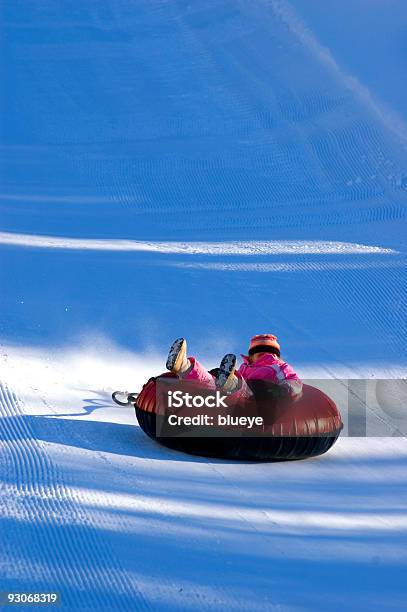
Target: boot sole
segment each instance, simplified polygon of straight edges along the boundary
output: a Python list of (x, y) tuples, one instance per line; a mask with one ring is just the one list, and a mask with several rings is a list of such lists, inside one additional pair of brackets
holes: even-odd
[(230, 381), (234, 374), (236, 366), (236, 356), (233, 354), (226, 354), (223, 358), (220, 364), (218, 372), (216, 378), (216, 387), (220, 389), (224, 387)]
[(177, 372), (180, 368), (183, 361), (184, 356), (186, 352), (186, 342), (184, 338), (178, 338), (171, 346), (168, 355), (166, 364), (166, 368), (170, 371)]

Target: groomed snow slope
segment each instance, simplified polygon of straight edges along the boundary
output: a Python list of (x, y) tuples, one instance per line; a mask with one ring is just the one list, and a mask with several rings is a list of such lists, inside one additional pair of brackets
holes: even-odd
[(130, 354), (122, 355), (113, 347), (104, 346), (104, 351), (72, 353), (9, 349), (2, 369), (9, 383), (0, 385), (3, 444), (0, 467), (2, 471), (2, 509), (1, 556), (4, 588), (60, 590), (64, 609), (81, 610), (289, 610), (401, 610), (405, 608), (405, 568), (407, 561), (407, 537), (406, 488), (407, 451), (406, 438), (342, 438), (325, 457), (294, 463), (261, 464), (228, 462), (190, 457), (157, 446), (135, 426), (133, 410), (112, 405), (106, 381), (113, 377), (125, 385), (137, 371), (142, 378), (161, 368), (154, 360), (148, 368)]
[[(139, 389), (144, 379), (162, 370), (168, 344), (180, 334), (188, 337), (192, 351), (213, 367), (225, 351), (243, 352), (252, 333), (275, 331), (282, 342), (284, 355), (304, 376), (366, 378), (405, 377), (407, 124), (404, 81), (407, 8), (402, 0), (334, 0), (330, 3), (304, 0), (106, 1), (13, 1), (2, 6), (3, 68), (0, 218), (0, 415), (0, 491), (1, 495), (0, 590), (60, 590), (63, 610), (405, 610), (407, 603), (405, 579), (407, 556), (407, 446), (405, 437), (344, 438), (324, 457), (298, 463), (242, 464), (193, 458), (155, 446), (137, 427), (131, 411), (113, 406), (109, 395), (114, 388)], [(401, 431), (405, 431), (404, 407), (398, 404), (392, 412)]]

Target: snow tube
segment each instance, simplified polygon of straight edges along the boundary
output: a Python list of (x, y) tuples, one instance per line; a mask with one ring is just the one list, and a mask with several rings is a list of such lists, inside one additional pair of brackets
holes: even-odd
[(156, 430), (157, 409), (156, 392), (156, 378), (175, 377), (167, 372), (159, 377), (150, 379), (143, 387), (134, 404), (137, 420), (142, 430), (151, 438), (172, 449), (195, 455), (210, 457), (246, 460), (269, 461), (294, 460), (320, 455), (328, 451), (336, 441), (343, 427), (340, 414), (335, 404), (325, 393), (314, 387), (304, 384), (302, 394), (295, 399), (289, 398), (272, 401), (257, 388), (252, 388), (258, 400), (272, 417), (268, 419), (267, 429), (261, 436), (251, 437), (224, 437), (220, 436), (212, 437), (168, 437), (158, 436)]

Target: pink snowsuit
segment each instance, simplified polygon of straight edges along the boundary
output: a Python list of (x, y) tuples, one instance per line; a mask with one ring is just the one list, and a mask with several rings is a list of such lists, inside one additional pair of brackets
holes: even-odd
[[(285, 386), (289, 394), (293, 396), (299, 394), (302, 389), (302, 383), (295, 371), (290, 365), (271, 353), (263, 353), (256, 362), (251, 364), (247, 356), (241, 355), (243, 359), (243, 363), (235, 373), (241, 381), (239, 387), (232, 395), (238, 399), (249, 399), (253, 395), (249, 387), (246, 382), (248, 380), (266, 380), (278, 385)], [(193, 357), (188, 357), (193, 367), (187, 374), (183, 376), (184, 380), (195, 380), (207, 388), (215, 389), (215, 384), (214, 377), (204, 368), (200, 362)]]

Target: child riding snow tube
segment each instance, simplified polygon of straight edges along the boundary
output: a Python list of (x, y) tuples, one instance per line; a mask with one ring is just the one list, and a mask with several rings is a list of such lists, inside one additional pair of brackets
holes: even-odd
[[(149, 436), (167, 447), (195, 455), (233, 459), (271, 461), (301, 459), (323, 454), (332, 447), (339, 435), (343, 426), (340, 414), (334, 402), (323, 392), (309, 385), (303, 384), (292, 367), (281, 359), (280, 346), (273, 334), (260, 334), (251, 339), (247, 356), (242, 355), (243, 363), (236, 371), (236, 357), (232, 354), (225, 355), (217, 369), (207, 371), (195, 357), (186, 357), (186, 341), (182, 338), (176, 340), (170, 348), (166, 365), (169, 371), (148, 381), (135, 400), (136, 417), (142, 430)], [(168, 397), (172, 406), (178, 399), (177, 408), (169, 408)], [(181, 403), (181, 398), (191, 398), (189, 403)], [(220, 402), (214, 409), (215, 399)]]

